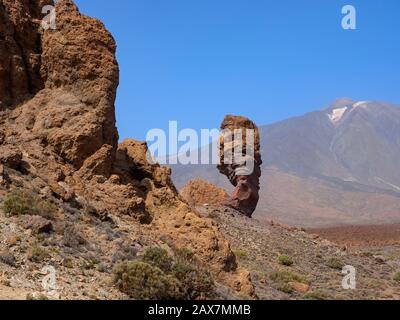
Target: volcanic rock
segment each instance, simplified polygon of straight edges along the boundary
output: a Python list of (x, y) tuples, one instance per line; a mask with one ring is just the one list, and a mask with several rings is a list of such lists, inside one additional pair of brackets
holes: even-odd
[(230, 198), (225, 204), (239, 211), (245, 215), (251, 217), (257, 206), (259, 198), (259, 189), (260, 191), (259, 181), (261, 174), (261, 165), (262, 163), (260, 151), (260, 137), (258, 129), (255, 123), (245, 117), (228, 115), (221, 124), (220, 155), (221, 160), (218, 166), (220, 173), (225, 174), (235, 188)]
[(0, 110), (21, 102), (37, 92), (44, 87), (44, 83), (40, 73), (41, 60), (40, 31), (41, 7), (52, 2), (48, 0), (19, 1), (11, 0), (0, 0)]
[[(171, 180), (171, 170), (148, 161), (148, 149), (145, 143), (129, 139), (118, 145), (114, 105), (119, 78), (119, 70), (115, 55), (116, 45), (112, 36), (98, 20), (82, 15), (72, 0), (56, 1), (56, 29), (43, 30), (40, 23), (42, 6), (46, 4), (54, 5), (53, 1), (37, 0), (28, 1), (0, 0), (0, 151), (2, 167), (18, 168), (23, 163), (23, 172), (7, 171), (7, 182), (11, 187), (26, 188), (37, 191), (59, 204), (61, 218), (69, 225), (88, 223), (94, 219), (112, 224), (120, 229), (119, 237), (127, 236), (128, 232), (134, 232), (145, 243), (155, 245), (166, 237), (172, 239), (174, 248), (189, 248), (216, 278), (233, 289), (252, 288), (251, 282), (243, 277), (243, 270), (238, 269), (235, 256), (231, 250), (230, 246), (211, 219), (201, 217), (182, 201)], [(93, 231), (90, 236), (101, 243), (100, 236)], [(239, 287), (229, 285), (238, 281), (243, 284)], [(54, 221), (54, 230), (60, 224)], [(1, 192), (8, 192), (7, 185)], [(49, 224), (42, 224), (46, 231)], [(64, 238), (71, 232), (64, 233)]]
[(227, 201), (229, 197), (225, 190), (214, 185), (206, 181), (198, 179), (189, 181), (188, 183), (180, 192), (181, 197), (191, 206), (195, 207), (201, 205), (205, 205), (220, 206)]
[(24, 219), (23, 224), (26, 229), (31, 229), (34, 234), (47, 233), (52, 232), (53, 228), (52, 222), (40, 216), (25, 216)]
[(12, 169), (18, 169), (21, 163), (22, 159), (22, 152), (16, 148), (12, 146), (3, 146), (1, 147), (0, 148), (0, 164), (2, 164)]

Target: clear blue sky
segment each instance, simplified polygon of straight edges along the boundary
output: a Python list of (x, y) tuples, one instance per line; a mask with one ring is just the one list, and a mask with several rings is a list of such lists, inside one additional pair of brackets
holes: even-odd
[[(167, 129), (169, 120), (178, 120), (180, 128), (217, 128), (225, 114), (240, 114), (248, 116), (260, 124), (266, 124), (323, 107), (338, 97), (350, 97), (360, 100), (381, 100), (400, 104), (400, 0), (394, 0), (217, 0), (75, 0), (82, 12), (101, 19), (117, 40), (121, 75), (117, 101), (117, 120), (121, 138), (132, 137), (143, 140), (148, 130), (154, 128)], [(341, 29), (341, 8), (348, 3), (357, 8), (357, 31), (350, 31)]]

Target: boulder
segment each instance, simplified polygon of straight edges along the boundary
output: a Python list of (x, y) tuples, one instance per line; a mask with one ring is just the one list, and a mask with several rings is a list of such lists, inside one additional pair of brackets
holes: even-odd
[(40, 216), (24, 216), (23, 219), (23, 223), (22, 223), (24, 228), (32, 230), (32, 233), (35, 234), (48, 233), (52, 231), (53, 231), (53, 227), (52, 222)]
[(23, 156), (21, 151), (17, 148), (12, 146), (6, 145), (4, 145), (0, 147), (0, 164), (2, 164), (7, 167), (15, 170), (19, 169), (22, 161)]
[(191, 206), (200, 206), (205, 205), (220, 206), (227, 201), (229, 197), (225, 190), (214, 185), (206, 181), (199, 179), (187, 182), (187, 184), (180, 192), (181, 197)]

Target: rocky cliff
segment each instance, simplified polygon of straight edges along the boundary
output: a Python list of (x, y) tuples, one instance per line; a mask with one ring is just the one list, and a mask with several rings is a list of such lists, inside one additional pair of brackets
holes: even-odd
[[(129, 139), (118, 144), (114, 104), (119, 74), (118, 65), (115, 57), (116, 45), (112, 36), (99, 21), (82, 15), (71, 0), (58, 1), (55, 7), (57, 28), (46, 30), (41, 29), (41, 8), (52, 1), (0, 0), (0, 9), (0, 195), (3, 199), (13, 190), (27, 190), (43, 200), (48, 201), (58, 208), (50, 223), (54, 232), (46, 235), (47, 245), (54, 246), (53, 252), (63, 251), (62, 257), (51, 254), (51, 261), (63, 272), (66, 258), (74, 261), (79, 258), (75, 253), (59, 246), (70, 236), (72, 228), (81, 228), (85, 239), (76, 245), (85, 244), (85, 255), (96, 247), (101, 259), (112, 268), (115, 256), (121, 250), (121, 241), (129, 246), (140, 245), (139, 253), (149, 246), (163, 246), (168, 249), (185, 248), (192, 250), (201, 263), (211, 270), (216, 280), (232, 289), (235, 294), (253, 295), (254, 291), (247, 273), (243, 270), (237, 270), (237, 263), (229, 245), (212, 220), (201, 217), (181, 200), (170, 178), (170, 169), (148, 163), (146, 157), (147, 147), (145, 143)], [(31, 263), (12, 239), (12, 230), (23, 230), (27, 222), (19, 216), (3, 220), (1, 251), (11, 252), (16, 260), (16, 266), (20, 266), (19, 275), (28, 279), (31, 287), (33, 279), (22, 270)], [(98, 233), (110, 228), (115, 236), (103, 241)], [(28, 244), (33, 241), (24, 232), (20, 242)], [(38, 248), (44, 243), (36, 243)]]

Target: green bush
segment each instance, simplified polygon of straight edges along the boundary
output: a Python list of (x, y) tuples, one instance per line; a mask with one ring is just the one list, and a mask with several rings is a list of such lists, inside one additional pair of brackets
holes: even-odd
[(271, 273), (269, 277), (272, 281), (276, 283), (276, 287), (278, 290), (283, 292), (289, 294), (293, 293), (294, 289), (290, 283), (292, 282), (296, 282), (300, 283), (309, 284), (309, 281), (303, 276), (293, 272), (287, 271), (275, 271)]
[(40, 198), (39, 196), (27, 191), (17, 189), (12, 191), (8, 193), (3, 203), (3, 209), (7, 216), (30, 215), (38, 215), (49, 219), (53, 219), (56, 209), (55, 205), (51, 203)]
[(162, 270), (147, 263), (141, 262), (123, 262), (114, 268), (114, 282), (121, 292), (128, 294), (132, 298), (140, 300), (175, 300), (184, 298), (180, 283), (174, 278), (165, 274)]
[(97, 259), (93, 258), (91, 259), (86, 259), (82, 261), (80, 266), (82, 270), (89, 270), (96, 269), (96, 267), (99, 263), (99, 261)]
[(31, 293), (30, 293), (26, 295), (26, 300), (33, 300), (46, 301), (50, 299), (45, 295), (41, 293), (36, 295), (35, 295)]
[(327, 294), (321, 291), (313, 291), (315, 292), (310, 292), (306, 294), (305, 294), (304, 298), (307, 300), (328, 300), (332, 298)]
[(327, 262), (327, 266), (333, 269), (342, 270), (345, 265), (346, 264), (339, 259), (335, 258), (332, 258)]
[(283, 292), (289, 294), (293, 293), (294, 290), (293, 290), (292, 286), (287, 283), (281, 283), (280, 285), (279, 283), (278, 290)]
[(236, 249), (234, 250), (233, 251), (233, 252), (238, 259), (242, 259), (242, 260), (247, 258), (248, 257), (248, 253), (245, 251), (241, 249)]
[(178, 248), (180, 249), (175, 249), (175, 257), (178, 262), (185, 262), (196, 263), (196, 261), (194, 253), (191, 249), (187, 248)]
[(186, 299), (192, 300), (201, 298), (212, 297), (214, 290), (214, 282), (209, 272), (205, 271), (201, 266), (191, 249), (187, 248), (175, 249), (175, 263), (172, 268), (172, 275), (179, 280), (185, 293)]
[(142, 261), (130, 262), (125, 262), (119, 265), (113, 270), (114, 276), (114, 282), (121, 291), (136, 299), (148, 299), (152, 300), (161, 299), (169, 300), (180, 299), (205, 299), (213, 296), (214, 289), (214, 283), (210, 274), (202, 268), (200, 264), (196, 259), (193, 252), (189, 249), (175, 249), (174, 254), (174, 261), (168, 254), (166, 250), (159, 248), (151, 248), (145, 252)]
[(143, 257), (143, 262), (145, 262), (160, 269), (165, 272), (169, 272), (171, 271), (172, 263), (172, 259), (168, 254), (168, 252), (164, 249), (155, 247), (155, 248), (148, 249), (145, 253)]
[(45, 249), (35, 246), (31, 248), (30, 248), (28, 252), (28, 259), (33, 262), (38, 263), (42, 262), (44, 260), (49, 256), (48, 252)]
[(294, 263), (293, 258), (287, 255), (280, 255), (278, 259), (278, 260), (281, 265), (288, 266), (292, 266)]
[(185, 293), (186, 298), (192, 300), (203, 298), (203, 299), (210, 295), (214, 290), (214, 283), (210, 274), (200, 268), (189, 262), (184, 262), (182, 261), (175, 264), (172, 269), (172, 273), (175, 278), (179, 280)]
[(397, 272), (394, 276), (393, 278), (395, 281), (399, 281), (400, 283), (400, 272)]

